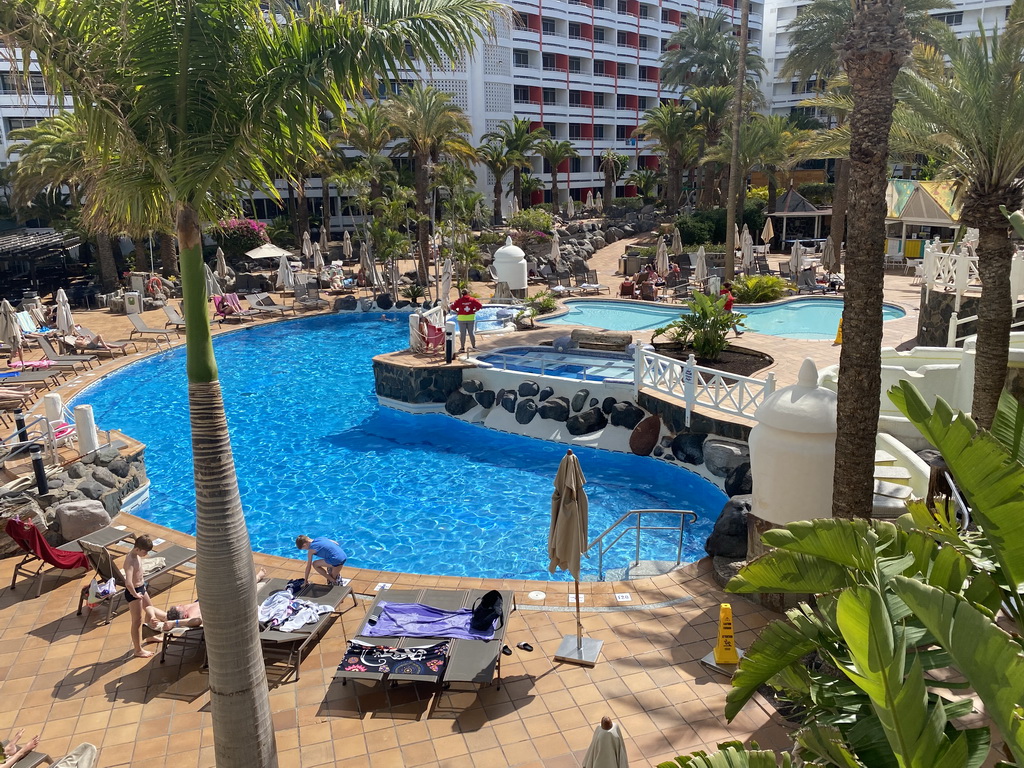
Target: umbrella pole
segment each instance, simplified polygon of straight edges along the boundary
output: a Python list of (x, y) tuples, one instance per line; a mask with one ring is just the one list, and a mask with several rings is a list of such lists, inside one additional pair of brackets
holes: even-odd
[(580, 598), (579, 583), (578, 579), (574, 579), (576, 613), (577, 629), (577, 650), (582, 649), (583, 630), (581, 621)]

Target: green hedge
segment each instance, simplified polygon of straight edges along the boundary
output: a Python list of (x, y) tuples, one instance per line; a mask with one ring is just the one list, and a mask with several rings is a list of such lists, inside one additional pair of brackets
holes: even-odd
[[(723, 208), (717, 208), (705, 211), (697, 211), (679, 216), (675, 223), (680, 232), (682, 243), (687, 246), (694, 246), (710, 242), (717, 243), (725, 243), (726, 236), (727, 211)], [(748, 201), (744, 210), (743, 221), (739, 222), (740, 229), (746, 223), (751, 233), (756, 237), (764, 226), (763, 203), (759, 201)]]

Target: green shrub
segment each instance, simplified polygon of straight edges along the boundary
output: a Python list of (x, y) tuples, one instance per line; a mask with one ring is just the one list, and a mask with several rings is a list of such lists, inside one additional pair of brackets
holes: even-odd
[(721, 296), (716, 299), (697, 291), (687, 304), (689, 312), (680, 318), (687, 326), (691, 335), (691, 345), (697, 357), (711, 361), (717, 360), (729, 344), (726, 338), (729, 331), (736, 327), (741, 327), (745, 315), (724, 311), (725, 297)]
[(532, 297), (525, 300), (524, 304), (539, 315), (547, 314), (556, 310), (557, 302), (555, 295), (547, 291), (542, 291)]
[(752, 275), (738, 278), (733, 281), (732, 293), (737, 303), (748, 304), (764, 303), (775, 301), (783, 297), (791, 287), (789, 282), (780, 277), (772, 275)]
[(814, 205), (830, 205), (833, 201), (833, 197), (835, 184), (830, 183), (806, 183), (798, 186), (796, 191)]
[(508, 233), (496, 232), (482, 232), (477, 239), (477, 244), (481, 246), (492, 245), (504, 245)]
[(234, 260), (243, 258), (246, 252), (269, 242), (267, 225), (252, 219), (234, 219), (222, 220), (210, 233), (217, 243), (223, 249), (226, 258)]
[(763, 206), (767, 204), (768, 198), (768, 186), (762, 187), (755, 187), (748, 190), (746, 198), (749, 203), (758, 203)]
[(552, 230), (553, 222), (551, 214), (537, 208), (531, 208), (520, 211), (512, 216), (509, 222), (509, 228), (527, 231), (538, 231), (544, 233), (550, 233)]
[(700, 218), (693, 214), (684, 214), (676, 220), (676, 227), (680, 230), (681, 241), (684, 246), (698, 246), (711, 240), (713, 233), (713, 225), (707, 221)]
[[(697, 245), (710, 242), (715, 243), (724, 243), (726, 239), (727, 212), (723, 207), (702, 211), (698, 211), (678, 217), (676, 221), (684, 245)], [(744, 210), (743, 220), (739, 224), (741, 230), (744, 222), (752, 234), (760, 232), (764, 224), (763, 210), (765, 203), (759, 200), (748, 200)]]
[(685, 346), (690, 344), (692, 337), (692, 332), (688, 321), (685, 315), (655, 330), (652, 335), (652, 341), (656, 339), (660, 336), (664, 336), (666, 341), (681, 344)]
[(643, 198), (639, 197), (618, 197), (613, 200), (611, 204), (613, 207), (626, 209), (628, 211), (633, 211), (641, 209), (645, 204)]

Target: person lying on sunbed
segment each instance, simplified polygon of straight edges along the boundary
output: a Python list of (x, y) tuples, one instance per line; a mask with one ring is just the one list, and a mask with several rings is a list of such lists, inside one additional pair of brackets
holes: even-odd
[[(203, 622), (199, 601), (173, 606), (165, 611), (154, 606), (148, 606), (145, 611), (145, 620), (148, 627), (160, 632), (167, 632), (179, 627), (193, 628), (202, 626)], [(256, 583), (262, 582), (266, 575), (265, 570), (261, 568), (256, 572)]]

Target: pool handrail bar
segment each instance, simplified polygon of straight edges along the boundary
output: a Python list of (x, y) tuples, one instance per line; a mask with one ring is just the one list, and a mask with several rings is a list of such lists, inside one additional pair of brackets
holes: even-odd
[[(691, 510), (655, 509), (641, 509), (627, 511), (603, 532), (587, 545), (588, 553), (593, 547), (598, 547), (598, 562), (599, 580), (604, 581), (604, 555), (630, 531), (635, 531), (635, 557), (633, 565), (638, 565), (640, 561), (640, 533), (644, 530), (659, 530), (678, 531), (679, 536), (678, 540), (676, 565), (682, 562), (682, 552), (687, 520), (695, 524), (698, 518), (697, 514)], [(642, 518), (643, 514), (670, 514), (679, 516), (679, 526), (671, 526), (643, 525)], [(604, 539), (629, 518), (636, 515), (636, 524), (626, 527), (605, 546), (601, 546)]]

